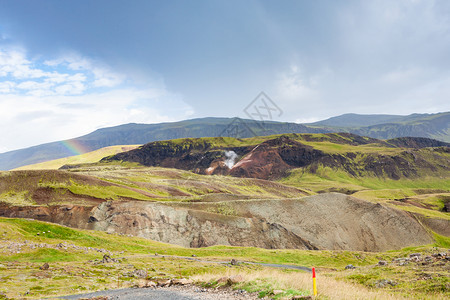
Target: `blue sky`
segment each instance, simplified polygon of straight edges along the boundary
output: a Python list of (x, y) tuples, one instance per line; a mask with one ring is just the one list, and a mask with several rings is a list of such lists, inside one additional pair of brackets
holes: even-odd
[(88, 133), (98, 128), (131, 122), (152, 123), (210, 116), (245, 117), (244, 108), (263, 90), (284, 111), (279, 121), (309, 122), (349, 112), (400, 114), (441, 112), (450, 110), (450, 2), (445, 0), (353, 1), (198, 1), (99, 1), (0, 0), (0, 152), (73, 137)]

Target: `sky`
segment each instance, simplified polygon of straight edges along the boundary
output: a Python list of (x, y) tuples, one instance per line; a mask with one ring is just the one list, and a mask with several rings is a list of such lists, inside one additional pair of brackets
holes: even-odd
[(157, 123), (204, 117), (246, 117), (245, 109), (261, 92), (265, 92), (282, 113), (273, 116), (276, 121), (311, 122), (346, 113), (387, 114), (436, 113), (450, 110), (450, 0), (378, 0), (356, 1), (323, 0), (319, 1), (197, 0), (190, 1), (112, 0), (83, 0), (71, 1), (49, 0), (0, 0), (0, 152), (81, 136), (100, 128), (129, 123)]

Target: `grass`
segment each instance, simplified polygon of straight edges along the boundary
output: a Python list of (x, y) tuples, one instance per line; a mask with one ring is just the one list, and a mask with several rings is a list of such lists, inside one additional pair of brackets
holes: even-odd
[(40, 163), (24, 166), (14, 169), (15, 170), (55, 170), (65, 165), (71, 164), (75, 164), (94, 163), (100, 161), (103, 157), (113, 155), (122, 152), (131, 150), (136, 148), (140, 145), (119, 145), (115, 146), (111, 146), (103, 148), (90, 152), (78, 155), (63, 158)]
[(17, 192), (13, 190), (10, 191), (1, 193), (0, 198), (1, 202), (18, 206), (23, 206), (34, 205), (35, 203), (31, 198), (28, 191), (21, 191)]
[(114, 165), (101, 166), (97, 165), (87, 168), (75, 169), (71, 172), (58, 170), (37, 170), (0, 172), (0, 201), (16, 206), (64, 204), (81, 205), (87, 205), (92, 204), (91, 199), (119, 200), (170, 201), (201, 201), (204, 197), (208, 201), (217, 201), (214, 199), (223, 199), (224, 195), (238, 199), (264, 199), (297, 198), (313, 193), (303, 189), (286, 186), (279, 183), (254, 179), (246, 179), (217, 175), (210, 176), (197, 174), (187, 171), (172, 169), (142, 167), (138, 168), (119, 165)]
[(371, 189), (375, 190), (386, 189), (439, 189), (447, 191), (450, 191), (450, 177), (446, 176), (445, 177), (428, 175), (412, 178), (388, 179), (384, 177), (370, 176), (370, 174), (365, 174), (368, 176), (361, 176), (355, 177), (342, 170), (322, 166), (317, 169), (316, 173), (308, 173), (301, 169), (295, 169), (285, 178), (279, 181), (283, 183), (296, 186), (301, 186), (305, 188), (310, 188), (314, 190), (331, 186), (340, 186), (358, 189), (358, 190)]
[(436, 246), (450, 249), (450, 237), (445, 236), (437, 234), (438, 233), (432, 232), (433, 236), (435, 240), (435, 244)]
[(83, 195), (100, 199), (113, 200), (117, 200), (121, 198), (129, 198), (139, 200), (151, 200), (151, 198), (133, 190), (128, 189), (123, 187), (111, 185), (109, 186), (94, 185), (90, 184), (90, 185), (79, 183), (75, 181), (71, 181), (70, 183), (41, 183), (40, 186), (43, 187), (48, 187), (56, 190), (61, 189), (66, 189), (75, 194), (79, 195)]
[(432, 210), (419, 207), (412, 205), (406, 205), (408, 206), (402, 205), (396, 205), (392, 203), (389, 204), (393, 206), (396, 208), (406, 211), (414, 213), (420, 214), (426, 217), (442, 219), (446, 220), (450, 220), (450, 216), (448, 213)]
[[(191, 277), (204, 285), (216, 286), (218, 277), (240, 275), (245, 280), (233, 287), (257, 292), (261, 295), (277, 299), (311, 293), (311, 275), (297, 271), (283, 271), (247, 264), (228, 266), (211, 262), (229, 261), (233, 258), (242, 261), (298, 265), (318, 268), (319, 299), (393, 299), (413, 297), (419, 299), (444, 299), (448, 294), (448, 270), (430, 269), (414, 264), (403, 267), (392, 266), (380, 267), (375, 265), (380, 259), (388, 261), (417, 252), (425, 254), (450, 248), (450, 238), (431, 232), (436, 242), (432, 245), (413, 247), (381, 253), (349, 251), (313, 251), (286, 249), (264, 249), (248, 247), (217, 246), (193, 249), (160, 243), (140, 238), (123, 236), (96, 231), (78, 230), (38, 221), (0, 218), (0, 291), (11, 297), (28, 297), (35, 298), (92, 291), (107, 288), (131, 286), (138, 280), (128, 274), (138, 269), (147, 270), (149, 278)], [(448, 174), (422, 172), (413, 178), (387, 179), (385, 175), (378, 177), (362, 170), (360, 176), (353, 176), (344, 169), (318, 166), (314, 172), (306, 168), (292, 170), (289, 176), (276, 182), (220, 176), (205, 176), (186, 171), (161, 168), (147, 168), (131, 163), (104, 164), (100, 163), (65, 171), (26, 171), (0, 172), (0, 201), (15, 205), (36, 205), (34, 195), (43, 189), (54, 191), (48, 198), (54, 197), (59, 203), (76, 203), (73, 195), (112, 200), (126, 199), (187, 202), (217, 202), (208, 206), (211, 211), (230, 218), (236, 214), (234, 208), (226, 203), (227, 199), (268, 199), (297, 198), (320, 191), (341, 191), (369, 201), (379, 202), (428, 217), (450, 220), (449, 214), (441, 211), (450, 194), (450, 179)], [(377, 144), (354, 146), (348, 136), (337, 134), (298, 135), (290, 134), (291, 138), (331, 154), (356, 153), (355, 162), (361, 161), (369, 154), (397, 155), (404, 150)], [(278, 136), (245, 139), (213, 138), (204, 140), (190, 139), (195, 143), (209, 142), (213, 147), (250, 146)], [(114, 264), (97, 264), (105, 252), (123, 260)], [(378, 281), (386, 279), (395, 280), (399, 285), (377, 288)], [(437, 163), (431, 151), (425, 149), (418, 152), (433, 163)], [(419, 272), (434, 274), (432, 279), (422, 280)], [(38, 270), (45, 261), (51, 265), (49, 271)], [(186, 140), (175, 140), (170, 142), (183, 147)], [(182, 259), (193, 255), (205, 262)], [(354, 270), (343, 270), (348, 263), (358, 267)], [(56, 247), (60, 243), (70, 244), (65, 248)], [(95, 156), (85, 156), (86, 163)], [(274, 290), (284, 290), (275, 296)]]
[[(5, 262), (25, 262), (40, 263), (65, 262), (69, 262), (78, 261), (80, 258), (80, 253), (68, 253), (61, 251), (53, 249), (39, 249), (30, 253), (23, 253), (7, 256), (9, 255), (0, 255), (0, 261)], [(87, 255), (83, 253), (83, 257), (92, 259), (97, 256), (91, 255)]]
[[(276, 270), (258, 270), (254, 271), (242, 270), (231, 270), (226, 273), (227, 276), (240, 276), (245, 280), (236, 287), (251, 291), (261, 291), (260, 296), (270, 296), (271, 299), (286, 299), (287, 296), (299, 295), (303, 296), (312, 295), (312, 282), (311, 275), (307, 273)], [(317, 277), (318, 285), (318, 297), (315, 299), (407, 299), (400, 296), (394, 295), (388, 291), (382, 290), (373, 290), (354, 283), (340, 281), (336, 281), (335, 279), (324, 274), (318, 273)], [(206, 274), (196, 275), (192, 279), (202, 282), (207, 282), (214, 286), (218, 278), (217, 274), (211, 273)], [(273, 295), (273, 290), (282, 290), (283, 294)]]
[[(79, 230), (43, 222), (21, 219), (10, 219), (0, 218), (0, 290), (10, 297), (21, 297), (28, 292), (28, 297), (34, 298), (92, 291), (107, 288), (118, 288), (117, 275), (120, 287), (132, 286), (138, 279), (130, 276), (134, 270), (145, 269), (152, 278), (190, 277), (204, 285), (216, 286), (218, 278), (224, 276), (241, 275), (245, 281), (233, 286), (279, 299), (294, 295), (305, 295), (311, 293), (311, 283), (310, 274), (295, 270), (287, 271), (273, 269), (255, 265), (242, 264), (232, 267), (207, 261), (230, 261), (232, 257), (240, 261), (246, 261), (314, 266), (318, 268), (319, 299), (384, 299), (397, 299), (408, 294), (418, 299), (425, 298), (430, 295), (430, 299), (445, 299), (447, 281), (439, 276), (426, 282), (409, 280), (418, 274), (416, 266), (380, 268), (375, 266), (379, 259), (388, 261), (417, 252), (443, 251), (435, 247), (450, 247), (449, 237), (435, 235), (437, 244), (379, 253), (344, 251), (315, 251), (280, 249), (275, 250), (246, 247), (217, 246), (194, 249), (165, 244), (141, 238), (123, 236), (96, 231)], [(95, 264), (104, 254), (97, 249), (105, 249), (114, 257), (122, 257), (121, 262), (110, 264)], [(386, 278), (391, 279), (401, 283), (395, 288), (374, 288), (374, 282)], [(24, 246), (18, 250), (4, 246), (12, 244), (45, 245), (34, 249)], [(51, 265), (49, 271), (42, 271), (38, 269), (45, 261)], [(190, 257), (194, 255), (206, 262), (183, 259), (179, 257)], [(356, 270), (343, 270), (348, 263), (357, 266)], [(447, 277), (448, 271), (433, 269), (436, 272)], [(273, 296), (273, 290), (280, 290), (284, 292)], [(61, 243), (69, 246), (60, 248), (54, 246)]]
[[(154, 167), (148, 168), (113, 170), (108, 171), (102, 168), (92, 171), (85, 171), (84, 174), (130, 187), (136, 187), (141, 190), (157, 195), (159, 200), (165, 198), (187, 200), (173, 194), (179, 192), (188, 197), (194, 197), (210, 194), (234, 194), (242, 196), (270, 198), (283, 197), (281, 198), (298, 197), (309, 193), (301, 189), (293, 189), (289, 187), (271, 183), (262, 183), (258, 180), (237, 178), (229, 176), (214, 175), (210, 176), (201, 175), (186, 171)], [(168, 188), (173, 190), (172, 194)]]
[(279, 182), (287, 185), (305, 188), (309, 189), (315, 192), (330, 191), (334, 191), (346, 193), (358, 198), (379, 203), (383, 203), (405, 211), (420, 214), (427, 217), (450, 220), (450, 215), (442, 211), (444, 204), (450, 197), (450, 177), (430, 176), (426, 176), (415, 178), (388, 179), (371, 176), (355, 177), (344, 171), (320, 166), (315, 174), (313, 174), (301, 169), (295, 169), (285, 178), (281, 179)]
[[(405, 150), (401, 148), (390, 147), (381, 141), (368, 144), (356, 145), (354, 138), (338, 133), (330, 133), (328, 134), (282, 134), (242, 139), (237, 139), (229, 137), (175, 139), (171, 140), (154, 142), (153, 144), (163, 146), (171, 146), (182, 149), (189, 147), (212, 148), (224, 148), (237, 147), (254, 146), (270, 139), (274, 139), (282, 136), (286, 136), (292, 139), (315, 148), (329, 154), (344, 154), (349, 152), (365, 154), (374, 154), (397, 155)], [(131, 150), (140, 146), (136, 145), (123, 145), (121, 146), (113, 146), (107, 147), (83, 154), (40, 163), (21, 167), (14, 170), (30, 170), (57, 169), (64, 165), (73, 164), (81, 164), (96, 163), (105, 157), (108, 157), (118, 153)], [(367, 139), (362, 136), (360, 139)]]

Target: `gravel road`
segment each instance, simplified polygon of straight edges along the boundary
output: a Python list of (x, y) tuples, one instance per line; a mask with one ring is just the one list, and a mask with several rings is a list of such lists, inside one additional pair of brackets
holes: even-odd
[(130, 300), (135, 299), (168, 300), (215, 300), (219, 299), (228, 300), (245, 300), (258, 299), (257, 294), (251, 294), (241, 290), (221, 289), (206, 289), (193, 286), (173, 286), (175, 287), (155, 288), (128, 288), (122, 289), (101, 291), (92, 293), (67, 296), (60, 298), (63, 299), (68, 299), (72, 300), (79, 299), (88, 299), (98, 297), (104, 297), (109, 300)]
[[(300, 270), (308, 272), (312, 272), (311, 268), (306, 267), (302, 266), (292, 265), (281, 264), (261, 263), (256, 262), (238, 261), (238, 263), (257, 265), (268, 267), (287, 269), (293, 269)], [(147, 256), (156, 257), (167, 257), (183, 259), (195, 261), (204, 263), (221, 264), (225, 264), (229, 265), (230, 261), (216, 261), (204, 260), (191, 257), (182, 256), (168, 255), (149, 255)]]
[[(150, 299), (155, 300), (214, 300), (218, 299), (225, 300), (240, 300), (259, 299), (256, 294), (252, 294), (242, 290), (222, 289), (206, 289), (195, 286), (173, 286), (169, 287), (149, 288), (130, 288), (101, 291), (92, 293), (75, 295), (61, 297), (61, 299), (88, 299), (98, 297), (108, 297), (105, 299), (112, 300)], [(269, 267), (301, 270), (311, 272), (311, 268), (292, 265), (275, 264), (248, 262), (238, 261), (242, 263), (258, 265)], [(165, 255), (151, 255), (149, 256), (162, 257), (168, 257), (191, 260), (205, 263), (222, 264), (229, 264), (229, 261), (210, 261), (189, 257)]]

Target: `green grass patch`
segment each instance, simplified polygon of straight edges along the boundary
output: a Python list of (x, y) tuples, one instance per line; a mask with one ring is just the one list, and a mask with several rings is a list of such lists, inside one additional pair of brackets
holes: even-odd
[(417, 178), (403, 178), (396, 180), (377, 177), (368, 175), (366, 176), (355, 177), (343, 170), (320, 166), (315, 173), (311, 173), (307, 170), (301, 169), (295, 169), (290, 172), (288, 176), (280, 180), (281, 183), (310, 189), (317, 192), (328, 188), (343, 188), (352, 189), (356, 191), (371, 190), (391, 190), (386, 192), (372, 192), (364, 191), (368, 197), (376, 198), (378, 195), (382, 197), (400, 197), (417, 194), (407, 189), (437, 189), (445, 191), (450, 191), (450, 178), (446, 177), (442, 178), (441, 177), (425, 176)]
[(0, 202), (11, 204), (18, 206), (26, 206), (35, 205), (36, 203), (31, 199), (30, 194), (28, 191), (17, 191), (11, 190), (13, 191), (5, 192), (0, 194)]
[(445, 236), (437, 234), (437, 233), (434, 232), (432, 233), (435, 240), (435, 244), (437, 247), (441, 247), (450, 249), (450, 237)]
[(66, 262), (77, 261), (81, 259), (92, 258), (96, 257), (88, 254), (83, 254), (82, 258), (80, 256), (78, 253), (69, 253), (61, 251), (54, 249), (43, 248), (35, 251), (25, 253), (21, 253), (13, 255), (0, 255), (0, 261), (10, 262), (14, 261), (25, 262), (23, 261), (30, 262), (38, 262), (42, 263), (47, 262), (47, 263), (54, 262)]
[(67, 189), (73, 193), (79, 195), (84, 195), (100, 199), (113, 200), (117, 200), (121, 198), (130, 198), (138, 200), (152, 200), (151, 198), (144, 195), (133, 190), (127, 189), (128, 188), (112, 185), (107, 186), (95, 185), (90, 185), (79, 183), (71, 179), (70, 183), (59, 182), (55, 182), (41, 183), (40, 186), (43, 187), (49, 187), (55, 189)]

